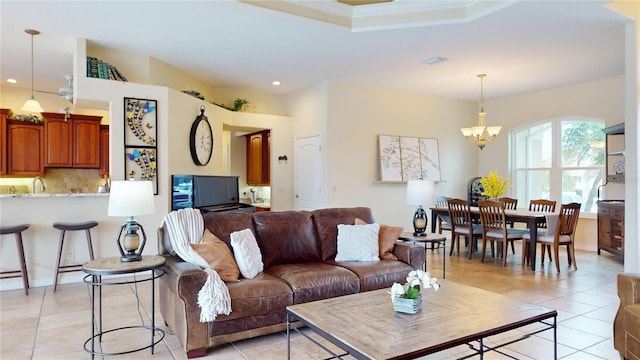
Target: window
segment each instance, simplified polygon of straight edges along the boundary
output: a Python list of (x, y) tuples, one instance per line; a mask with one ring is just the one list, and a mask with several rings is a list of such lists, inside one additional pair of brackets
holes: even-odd
[(581, 211), (588, 213), (597, 213), (597, 205), (598, 187), (602, 184), (605, 160), (603, 147), (604, 141), (604, 121), (574, 118), (551, 119), (515, 129), (511, 132), (511, 176), (514, 193), (522, 204), (528, 204), (531, 199), (548, 199), (557, 201), (558, 206), (563, 203), (577, 202), (582, 204)]

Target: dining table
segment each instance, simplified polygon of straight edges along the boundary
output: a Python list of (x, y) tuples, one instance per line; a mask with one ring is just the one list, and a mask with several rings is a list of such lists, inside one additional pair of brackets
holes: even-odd
[[(505, 219), (508, 221), (512, 221), (515, 223), (524, 223), (528, 227), (530, 236), (529, 249), (529, 261), (531, 266), (531, 270), (535, 272), (536, 261), (537, 237), (538, 233), (537, 224), (546, 222), (546, 217), (549, 213), (535, 211), (531, 211), (527, 209), (514, 209), (512, 210), (505, 210)], [(448, 207), (431, 207), (431, 232), (435, 234), (438, 215), (439, 216), (449, 216)], [(472, 218), (479, 221), (480, 215), (479, 208), (471, 206), (470, 209)]]

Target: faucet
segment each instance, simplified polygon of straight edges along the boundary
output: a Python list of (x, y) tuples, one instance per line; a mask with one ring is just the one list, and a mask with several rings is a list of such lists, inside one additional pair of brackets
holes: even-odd
[(46, 188), (45, 186), (42, 178), (38, 176), (37, 176), (33, 179), (32, 186), (32, 194), (35, 194), (35, 185), (37, 180), (39, 180), (41, 184), (40, 191), (43, 192), (47, 189)]

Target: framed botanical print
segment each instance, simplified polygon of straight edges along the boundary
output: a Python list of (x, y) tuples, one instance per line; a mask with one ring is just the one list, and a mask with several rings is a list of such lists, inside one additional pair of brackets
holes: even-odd
[(422, 179), (436, 181), (440, 181), (441, 179), (438, 146), (437, 139), (398, 136), (378, 135), (380, 178), (381, 181), (405, 181)]

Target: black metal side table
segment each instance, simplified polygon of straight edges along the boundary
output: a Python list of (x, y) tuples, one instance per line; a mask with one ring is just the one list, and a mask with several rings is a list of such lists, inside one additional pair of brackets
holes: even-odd
[[(140, 261), (130, 262), (122, 262), (119, 257), (96, 259), (83, 264), (82, 270), (89, 275), (84, 277), (84, 282), (91, 285), (91, 290), (90, 294), (92, 307), (91, 323), (92, 325), (91, 336), (84, 344), (84, 348), (93, 358), (97, 355), (101, 356), (122, 355), (150, 348), (153, 355), (155, 345), (164, 339), (165, 331), (155, 326), (155, 280), (165, 274), (165, 258), (161, 256), (143, 256)], [(103, 332), (102, 299), (102, 287), (105, 286), (141, 283), (151, 281), (151, 324), (121, 327), (109, 330)], [(100, 343), (104, 334), (122, 330), (136, 328), (149, 330), (151, 339), (149, 345), (134, 349), (121, 352), (97, 352), (95, 348), (96, 337)], [(107, 275), (120, 275), (141, 273), (146, 271), (150, 271), (150, 277), (130, 280), (123, 277), (116, 277), (103, 281), (102, 276)], [(98, 331), (96, 334), (96, 318), (95, 313), (96, 287), (98, 291)], [(90, 342), (90, 348), (87, 347)]]
[(416, 243), (420, 242), (424, 244), (425, 256), (424, 271), (427, 271), (427, 243), (436, 244), (440, 244), (444, 247), (443, 254), (443, 261), (442, 278), (445, 279), (446, 243), (446, 236), (442, 234), (428, 233), (424, 236), (414, 236), (412, 232), (403, 232), (398, 239), (402, 241), (406, 241)]

